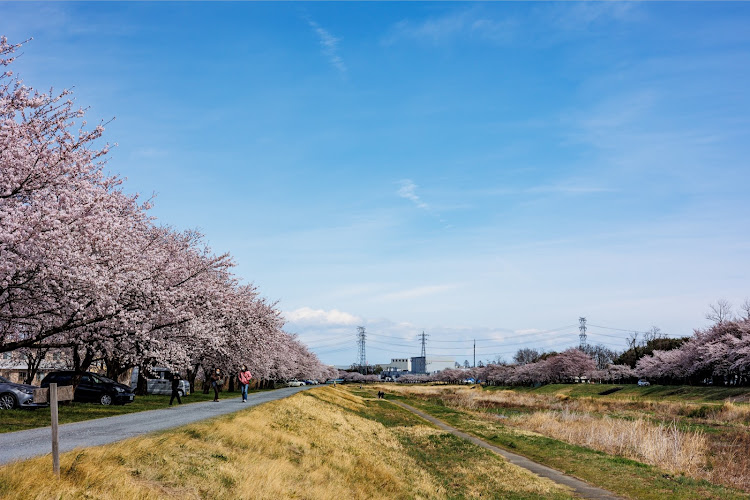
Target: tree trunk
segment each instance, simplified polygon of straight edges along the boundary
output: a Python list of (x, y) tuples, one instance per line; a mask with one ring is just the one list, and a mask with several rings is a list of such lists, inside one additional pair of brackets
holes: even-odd
[(26, 355), (27, 360), (27, 371), (24, 383), (32, 385), (41, 363), (50, 349), (38, 348), (33, 351), (30, 347)]
[(197, 375), (198, 371), (201, 367), (201, 364), (199, 363), (192, 368), (188, 367), (187, 372), (187, 379), (190, 385), (190, 389), (191, 393), (195, 391), (195, 382)]
[(209, 394), (210, 390), (210, 378), (207, 371), (206, 367), (202, 367), (203, 369), (203, 373), (204, 377), (203, 382), (203, 394)]

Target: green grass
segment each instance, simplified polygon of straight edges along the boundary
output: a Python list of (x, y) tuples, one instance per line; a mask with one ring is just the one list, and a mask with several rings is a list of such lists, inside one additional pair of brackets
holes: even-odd
[[(385, 400), (371, 399), (376, 397), (376, 391), (346, 387), (351, 393), (367, 399), (364, 408), (356, 411), (350, 409), (342, 408), (361, 417), (376, 421), (389, 428), (397, 428), (397, 435), (407, 454), (438, 482), (449, 499), (484, 498), (516, 500), (537, 499), (570, 499), (572, 495), (557, 492), (544, 495), (517, 491), (514, 485), (503, 485), (501, 479), (492, 476), (492, 473), (509, 467), (505, 460), (494, 453), (448, 433), (440, 433), (432, 435), (413, 434), (402, 430), (417, 426), (436, 427), (413, 413)], [(303, 394), (309, 397), (318, 398), (313, 391)]]
[[(554, 395), (563, 394), (572, 397), (588, 397), (608, 399), (676, 401), (680, 402), (711, 403), (717, 403), (729, 399), (741, 398), (746, 399), (750, 398), (750, 388), (746, 387), (679, 386), (669, 386), (653, 385), (646, 387), (640, 387), (635, 384), (550, 384), (534, 388), (528, 387), (487, 386), (483, 390), (511, 390), (519, 392), (542, 395)], [(600, 395), (600, 393), (616, 387), (623, 388), (608, 395)]]
[(748, 494), (704, 481), (680, 476), (676, 477), (649, 465), (625, 458), (606, 454), (598, 451), (542, 436), (518, 432), (511, 428), (504, 426), (500, 420), (496, 422), (480, 416), (447, 407), (439, 399), (399, 398), (403, 401), (432, 415), (461, 430), (475, 435), (491, 443), (527, 457), (625, 497), (629, 498), (661, 500), (666, 499), (721, 499), (748, 498)]
[[(103, 406), (98, 404), (72, 402), (68, 404), (60, 404), (58, 412), (60, 424), (76, 422), (125, 414), (164, 408), (169, 406), (170, 395), (147, 395), (145, 396), (136, 396), (134, 402), (124, 405)], [(0, 411), (0, 433), (17, 431), (50, 426), (50, 408), (38, 408), (36, 409), (17, 409)], [(187, 404), (213, 400), (213, 392), (206, 394), (198, 391), (182, 398), (183, 404)], [(231, 398), (240, 396), (240, 392), (222, 392), (219, 397)], [(259, 390), (252, 390), (248, 392), (259, 392)]]

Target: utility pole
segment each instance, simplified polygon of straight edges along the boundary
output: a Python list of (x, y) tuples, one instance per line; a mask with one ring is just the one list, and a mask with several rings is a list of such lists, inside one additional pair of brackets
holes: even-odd
[(580, 342), (579, 349), (583, 351), (587, 345), (586, 324), (586, 317), (579, 317), (579, 332), (580, 330), (579, 336)]
[(474, 338), (473, 347), (473, 367), (476, 367), (476, 341)]
[(366, 359), (365, 344), (366, 338), (365, 327), (359, 326), (361, 327), (357, 327), (358, 333), (358, 355), (359, 361), (360, 373), (366, 374)]

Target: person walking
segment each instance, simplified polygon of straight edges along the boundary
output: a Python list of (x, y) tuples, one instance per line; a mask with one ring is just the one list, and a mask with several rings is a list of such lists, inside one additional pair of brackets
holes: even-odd
[(169, 405), (172, 405), (176, 396), (178, 404), (181, 404), (181, 399), (178, 388), (180, 383), (180, 377), (178, 373), (174, 373), (171, 378), (171, 383), (172, 391)]
[(242, 365), (241, 370), (238, 374), (238, 378), (241, 385), (242, 403), (247, 402), (248, 388), (252, 376), (246, 365)]
[(219, 400), (218, 394), (220, 385), (222, 384), (222, 376), (221, 371), (218, 367), (211, 376), (211, 385), (214, 390), (215, 395), (214, 402), (218, 402)]

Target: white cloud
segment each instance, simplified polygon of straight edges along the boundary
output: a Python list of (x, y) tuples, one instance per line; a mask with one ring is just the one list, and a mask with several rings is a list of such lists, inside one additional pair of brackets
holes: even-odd
[(460, 37), (476, 38), (498, 43), (507, 42), (513, 38), (516, 27), (515, 19), (493, 19), (482, 14), (481, 9), (473, 8), (449, 13), (439, 17), (433, 17), (417, 22), (403, 20), (395, 24), (384, 42), (390, 44), (402, 39), (408, 39), (436, 44)]
[(314, 309), (307, 307), (303, 307), (292, 311), (284, 313), (285, 318), (292, 323), (304, 325), (356, 325), (362, 323), (362, 319), (354, 315), (334, 309), (328, 311), (320, 309)]
[(400, 197), (407, 199), (411, 201), (419, 208), (424, 209), (428, 209), (429, 207), (426, 203), (422, 201), (420, 197), (416, 193), (416, 189), (418, 186), (408, 179), (400, 181), (401, 186), (397, 192)]
[(343, 74), (347, 74), (347, 68), (342, 58), (339, 54), (339, 43), (341, 39), (334, 36), (329, 32), (313, 20), (308, 20), (308, 23), (319, 37), (319, 41), (322, 48), (322, 52), (328, 59), (331, 65)]
[(441, 293), (450, 290), (455, 289), (457, 285), (450, 284), (446, 285), (437, 285), (417, 287), (390, 293), (384, 294), (379, 299), (388, 301), (393, 300), (409, 299), (418, 298)]
[(545, 331), (533, 328), (528, 328), (530, 329), (523, 329), (515, 330), (513, 333), (517, 335), (526, 335), (539, 333)]

